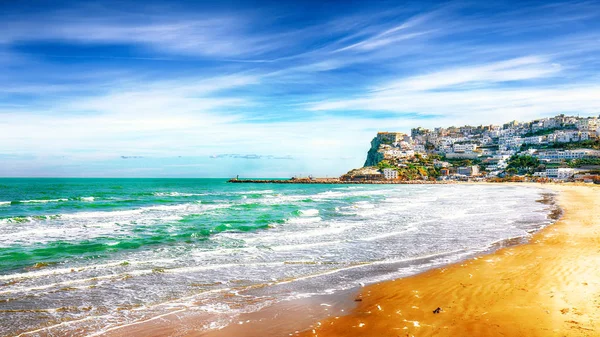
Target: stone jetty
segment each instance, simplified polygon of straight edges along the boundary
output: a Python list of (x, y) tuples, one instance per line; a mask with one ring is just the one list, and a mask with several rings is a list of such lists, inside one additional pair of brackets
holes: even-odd
[(414, 180), (410, 181), (394, 180), (342, 180), (338, 178), (314, 178), (310, 179), (306, 178), (296, 179), (244, 179), (234, 178), (227, 181), (230, 183), (245, 183), (268, 184), (450, 184), (455, 183), (450, 181), (436, 181)]

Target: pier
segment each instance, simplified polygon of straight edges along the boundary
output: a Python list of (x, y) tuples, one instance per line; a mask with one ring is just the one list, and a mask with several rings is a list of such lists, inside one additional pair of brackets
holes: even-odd
[(306, 178), (294, 179), (244, 179), (234, 178), (227, 181), (230, 183), (243, 183), (266, 184), (451, 184), (454, 182), (446, 181), (436, 181), (414, 180), (410, 181), (394, 180), (342, 180), (338, 178), (314, 178), (310, 179)]

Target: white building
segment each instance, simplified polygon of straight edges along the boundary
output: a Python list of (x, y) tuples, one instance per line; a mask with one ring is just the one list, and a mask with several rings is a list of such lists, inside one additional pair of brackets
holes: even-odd
[(415, 145), (414, 147), (414, 151), (418, 153), (425, 153), (426, 151), (425, 146), (423, 145)]
[(596, 118), (582, 118), (584, 119), (580, 119), (577, 123), (577, 127), (580, 131), (585, 132), (593, 132), (597, 131), (598, 127), (600, 124), (599, 120)]
[(589, 138), (589, 132), (580, 132), (579, 135), (579, 141), (585, 141), (589, 140), (590, 136)]
[(523, 143), (526, 144), (542, 144), (544, 141), (544, 137), (540, 136), (533, 136), (531, 137), (527, 137), (523, 138)]
[(389, 168), (385, 168), (384, 167), (383, 172), (385, 179), (390, 180), (397, 179), (398, 177), (398, 173), (395, 169)]
[(521, 146), (523, 142), (523, 138), (516, 136), (504, 136), (499, 139), (500, 144), (504, 144), (505, 145), (509, 148), (516, 148)]
[(577, 130), (572, 130), (570, 131), (558, 131), (552, 134), (547, 136), (547, 141), (551, 143), (552, 142), (565, 143), (569, 142), (573, 142), (584, 141), (589, 139), (589, 132), (581, 132)]
[(446, 168), (451, 166), (450, 163), (444, 161), (440, 161), (436, 159), (433, 162), (434, 167), (439, 168)]
[(584, 149), (578, 149), (574, 150), (566, 150), (562, 151), (558, 150), (554, 150), (542, 152), (539, 152), (537, 156), (541, 159), (554, 160), (567, 160), (580, 159), (586, 157), (600, 157), (600, 150)]
[(551, 169), (546, 169), (546, 175), (548, 178), (552, 178), (556, 179), (563, 180), (570, 178), (574, 175), (575, 171), (574, 169), (570, 168), (555, 168)]
[(406, 151), (399, 149), (392, 149), (384, 151), (384, 158), (387, 159), (393, 159), (410, 158), (414, 157), (415, 153), (413, 150), (406, 150)]
[(476, 150), (477, 149), (477, 145), (475, 144), (470, 143), (466, 144), (454, 144), (453, 147), (453, 151), (456, 152), (472, 152)]

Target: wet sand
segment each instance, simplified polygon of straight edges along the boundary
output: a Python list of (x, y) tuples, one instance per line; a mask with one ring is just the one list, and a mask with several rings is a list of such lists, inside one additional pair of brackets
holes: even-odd
[(219, 321), (219, 317), (208, 313), (196, 313), (192, 311), (185, 311), (173, 313), (139, 322), (102, 333), (98, 333), (97, 336), (125, 337), (134, 336), (157, 337), (167, 336), (206, 337), (250, 337), (287, 336), (291, 333), (299, 333), (316, 321), (349, 313), (356, 305), (354, 299), (358, 293), (358, 289), (350, 289), (345, 291), (308, 297), (289, 301), (283, 301), (254, 312), (239, 314), (232, 323), (223, 328), (217, 328), (207, 331), (206, 327)]
[[(292, 335), (325, 337), (332, 336), (578, 336), (600, 336), (600, 187), (568, 185), (544, 185), (558, 191), (558, 202), (564, 213), (563, 217), (556, 223), (535, 234), (527, 244), (501, 249), (494, 253), (414, 276), (364, 287), (358, 298), (357, 306), (350, 315), (335, 317), (315, 323), (302, 333)], [(439, 307), (439, 313), (433, 313)]]

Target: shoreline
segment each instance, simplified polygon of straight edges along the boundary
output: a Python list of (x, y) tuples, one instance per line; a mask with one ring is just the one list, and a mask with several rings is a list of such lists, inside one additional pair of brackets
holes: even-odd
[[(600, 188), (592, 185), (548, 184), (542, 186), (558, 192), (557, 201), (564, 214), (557, 222), (535, 233), (527, 243), (500, 249), (495, 252), (405, 278), (369, 285), (362, 289), (357, 307), (350, 314), (314, 323), (303, 332), (290, 334), (296, 336), (490, 336), (596, 336), (599, 332), (596, 327), (600, 321), (600, 262), (599, 256), (600, 228), (596, 219), (600, 213)], [(433, 313), (439, 307), (439, 313)]]
[[(180, 315), (175, 313), (166, 315), (157, 320), (152, 319), (98, 334), (104, 336), (124, 336), (139, 334), (151, 336), (164, 336), (168, 335), (189, 336), (223, 337), (236, 336), (277, 336), (300, 335), (311, 336), (316, 321), (327, 321), (327, 317), (336, 317), (336, 320), (351, 312), (350, 317), (361, 311), (367, 301), (364, 292), (358, 287), (342, 292), (345, 294), (317, 295), (312, 299), (288, 301), (281, 302), (254, 312), (240, 315), (238, 324), (231, 324), (222, 329), (204, 330), (200, 328), (210, 321), (210, 317)], [(487, 256), (516, 245), (527, 245), (525, 237), (520, 237), (516, 240), (503, 240), (511, 242), (499, 242), (497, 246), (482, 252), (477, 253), (452, 264), (434, 268), (416, 275), (390, 281), (384, 281), (367, 286), (363, 290), (393, 282), (412, 278), (457, 264), (461, 264)], [(546, 187), (549, 185), (527, 184), (520, 184), (526, 187)], [(542, 195), (543, 200), (537, 200), (543, 203), (553, 203), (546, 195)], [(353, 334), (340, 333), (342, 334), (329, 334), (333, 336), (345, 336)], [(323, 307), (323, 303), (333, 304), (333, 308)], [(358, 302), (353, 301), (358, 297), (365, 300)], [(557, 223), (553, 223), (540, 231), (543, 231)], [(363, 335), (364, 331), (357, 331), (358, 334)], [(357, 306), (356, 310), (351, 310), (353, 306)], [(323, 336), (323, 332), (318, 332), (319, 336)], [(539, 229), (536, 233), (540, 233)]]

